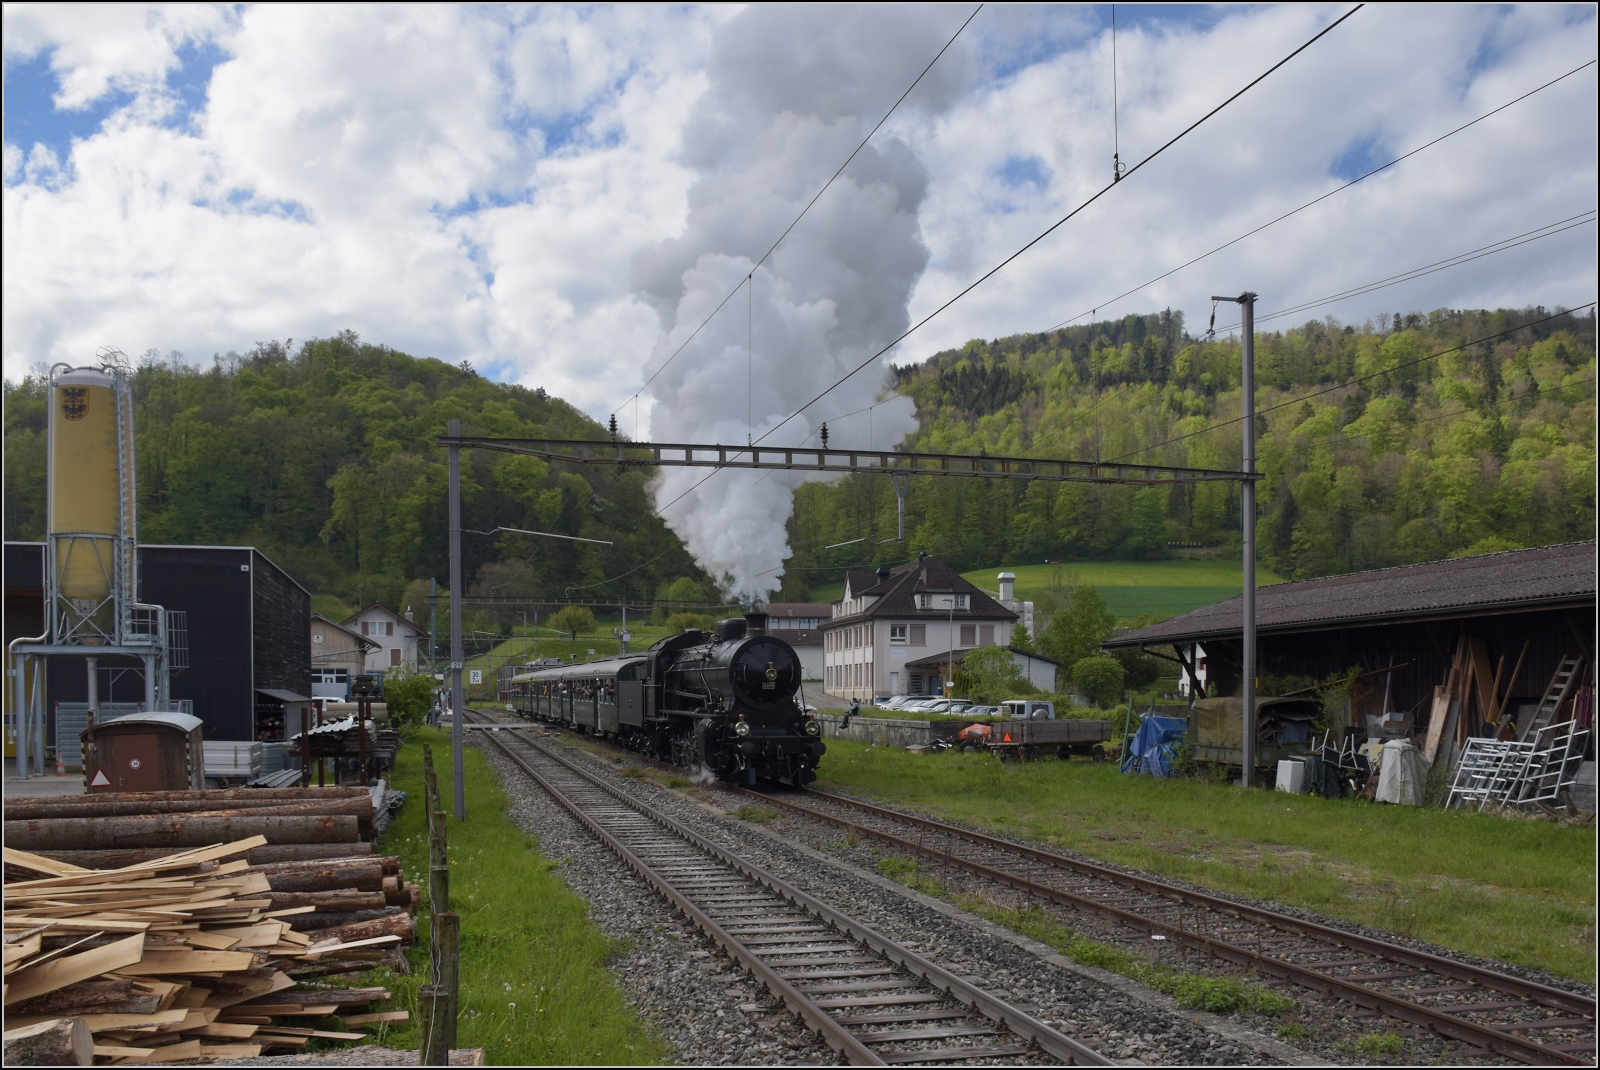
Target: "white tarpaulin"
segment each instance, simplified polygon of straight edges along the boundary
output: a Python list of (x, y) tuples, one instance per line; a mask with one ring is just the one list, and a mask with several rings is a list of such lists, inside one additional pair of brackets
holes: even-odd
[(1424, 803), (1425, 781), (1429, 765), (1420, 752), (1407, 740), (1391, 740), (1383, 744), (1378, 786), (1375, 797), (1377, 801), (1405, 805), (1420, 806)]

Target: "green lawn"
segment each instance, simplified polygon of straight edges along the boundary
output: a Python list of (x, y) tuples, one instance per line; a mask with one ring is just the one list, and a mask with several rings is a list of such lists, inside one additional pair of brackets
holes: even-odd
[[(587, 918), (587, 906), (552, 871), (557, 865), (539, 852), (537, 841), (506, 820), (506, 798), (480, 749), (469, 747), (465, 753), (468, 821), (449, 823), (452, 907), (461, 915), (462, 1010), (458, 1022), (460, 1047), (483, 1047), (490, 1065), (624, 1065), (662, 1062), (669, 1052), (632, 1011), (604, 968), (615, 947)], [(449, 803), (453, 789), (449, 738), (445, 732), (412, 729), (411, 740), (400, 752), (393, 786), (408, 793), (408, 799), (379, 844), (381, 852), (401, 855), (405, 872), (425, 889), (428, 863), (423, 798), (421, 742), (432, 744), (442, 794)], [(381, 1036), (384, 1043), (401, 1048), (417, 1048), (416, 993), (428, 974), (426, 906), (419, 912), (418, 945), (408, 952), (413, 974), (385, 980), (395, 992), (395, 1004), (412, 1010), (412, 1021)]]
[[(1147, 561), (1091, 561), (1001, 566), (969, 571), (962, 575), (982, 590), (996, 591), (998, 572), (1011, 571), (1016, 575), (1016, 594), (1027, 600), (1050, 588), (1092, 584), (1118, 618), (1129, 619), (1149, 613), (1165, 619), (1239, 594), (1242, 582), (1242, 566), (1237, 559), (1206, 558)], [(812, 600), (826, 602), (842, 597), (843, 582), (812, 588)], [(1258, 585), (1282, 582), (1282, 577), (1258, 564)]]
[(1591, 983), (1595, 977), (1595, 833), (1592, 827), (1562, 825), (1546, 820), (1402, 807), (1237, 789), (1199, 779), (1165, 780), (1120, 774), (1114, 765), (1050, 760), (1014, 767), (981, 755), (911, 753), (830, 738), (818, 786), (837, 788), (1220, 889), (1278, 901), (1409, 935), (1474, 954), (1541, 968)]
[[(1234, 558), (1176, 559), (1149, 561), (1083, 561), (1019, 565), (1004, 565), (964, 573), (965, 578), (984, 589), (996, 589), (998, 572), (1009, 571), (1015, 574), (1018, 595), (1026, 598), (1036, 591), (1056, 586), (1094, 585), (1098, 588), (1145, 586), (1164, 588), (1197, 587), (1228, 588), (1236, 594), (1242, 582), (1242, 564)], [(1257, 578), (1260, 585), (1281, 582), (1281, 576), (1258, 564)]]

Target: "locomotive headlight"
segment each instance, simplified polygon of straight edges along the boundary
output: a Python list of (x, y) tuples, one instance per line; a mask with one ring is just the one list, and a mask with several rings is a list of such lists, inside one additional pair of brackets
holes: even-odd
[(748, 736), (750, 732), (750, 725), (741, 719), (733, 727), (735, 734), (740, 737)]
[(805, 733), (812, 736), (816, 736), (820, 734), (820, 727), (818, 723), (815, 719), (808, 719), (805, 724), (804, 729)]

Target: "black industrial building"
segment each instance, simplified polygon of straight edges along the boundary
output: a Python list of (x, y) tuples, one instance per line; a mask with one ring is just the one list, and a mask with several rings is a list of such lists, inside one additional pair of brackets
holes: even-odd
[[(172, 699), (191, 704), (191, 712), (202, 719), (206, 740), (282, 740), (286, 714), (311, 695), (310, 594), (257, 549), (251, 547), (139, 545), (139, 599), (187, 614), (187, 666), (171, 680)], [(5, 639), (39, 635), (44, 628), (44, 543), (7, 542), (4, 547)], [(102, 703), (139, 703), (145, 698), (142, 671), (136, 658), (101, 658), (100, 699)], [(52, 712), (58, 703), (83, 703), (88, 695), (84, 661), (71, 656), (52, 656), (46, 680), (45, 709)]]
[[(1595, 656), (1596, 542), (1586, 541), (1277, 584), (1258, 589), (1258, 662), (1260, 675), (1324, 679), (1357, 667), (1377, 674), (1370, 679), (1371, 701), (1424, 718), (1437, 685), (1447, 677), (1457, 642), (1464, 635), (1483, 642), (1489, 665), (1500, 668), (1509, 687), (1508, 710), (1538, 702), (1564, 659), (1579, 659), (1591, 679)], [(1108, 640), (1105, 650), (1143, 649), (1168, 659), (1192, 662), (1197, 645), (1205, 655), (1205, 696), (1238, 695), (1242, 660), (1242, 595)]]

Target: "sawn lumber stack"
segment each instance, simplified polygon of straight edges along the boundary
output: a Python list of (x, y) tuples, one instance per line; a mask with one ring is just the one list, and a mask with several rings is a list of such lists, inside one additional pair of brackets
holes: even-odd
[(270, 1049), (300, 1049), (313, 1037), (356, 1040), (366, 1033), (310, 1027), (301, 1020), (340, 1014), (346, 1025), (400, 1019), (405, 1012), (358, 1014), (391, 994), (382, 988), (322, 988), (310, 978), (369, 969), (389, 950), (413, 939), (415, 925), (396, 860), (375, 856), (252, 864), (247, 855), (266, 846), (260, 835), (221, 845), (186, 850), (114, 869), (89, 869), (6, 846), (4, 894), (6, 1061), (82, 1062), (82, 1033), (67, 1020), (82, 1019), (97, 1062), (167, 1062), (187, 1059), (249, 1057)]

